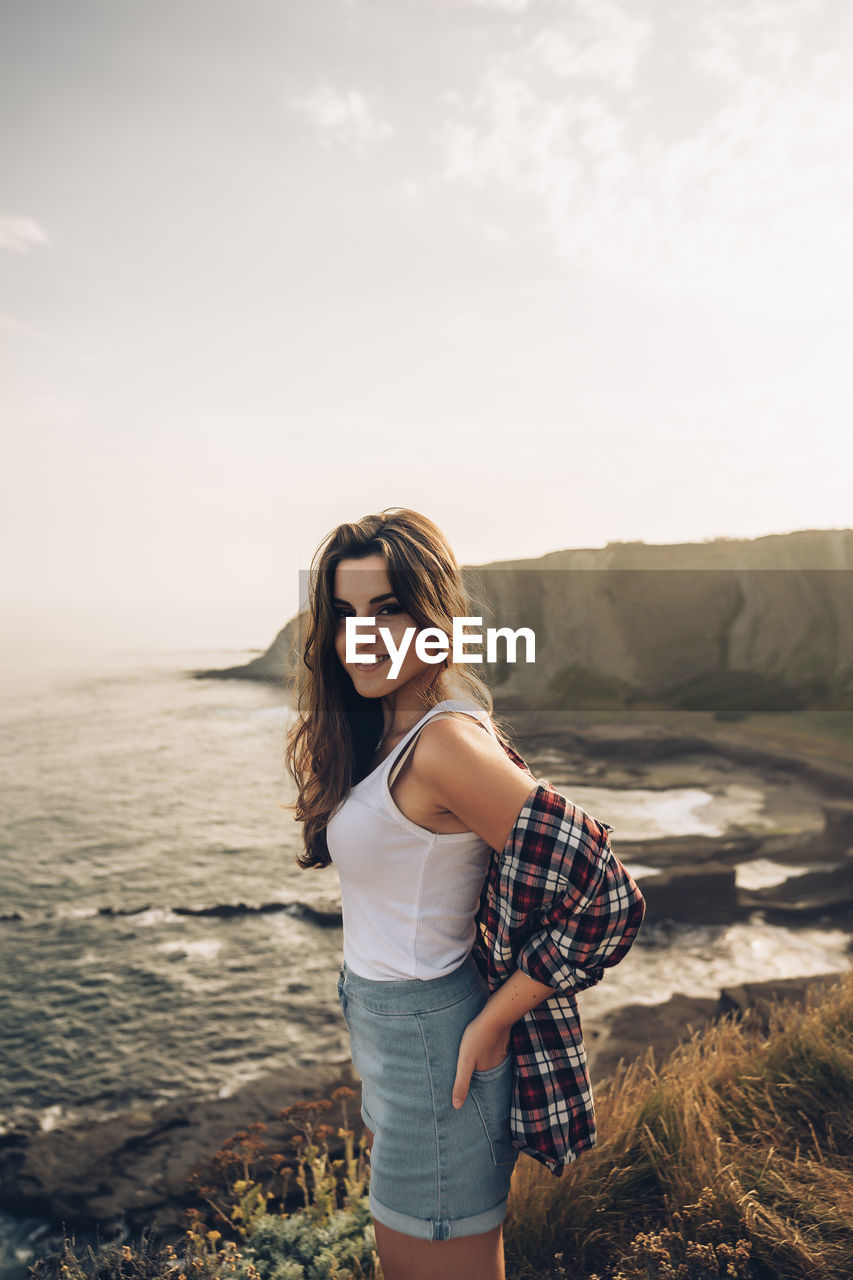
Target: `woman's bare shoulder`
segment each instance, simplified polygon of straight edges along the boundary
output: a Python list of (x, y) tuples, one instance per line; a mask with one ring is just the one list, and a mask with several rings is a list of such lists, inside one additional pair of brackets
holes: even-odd
[(413, 768), (419, 779), (438, 803), (483, 837), (493, 848), (501, 849), (527, 798), (539, 784), (533, 775), (510, 759), (499, 741), (471, 717), (464, 715), (432, 717), (421, 732), (422, 748), (415, 752)]
[(451, 723), (463, 726), (463, 729), (478, 729), (488, 734), (490, 725), (494, 729), (493, 722), (485, 709), (478, 710), (473, 708), (469, 711), (456, 708), (449, 708), (439, 712), (428, 720), (421, 732), (427, 732), (433, 725)]

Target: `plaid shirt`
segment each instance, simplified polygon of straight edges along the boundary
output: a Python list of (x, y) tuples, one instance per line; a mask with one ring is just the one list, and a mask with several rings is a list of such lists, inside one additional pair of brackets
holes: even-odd
[[(556, 1175), (582, 1151), (596, 1145), (594, 1104), (575, 993), (600, 982), (606, 969), (622, 961), (633, 943), (646, 913), (641, 891), (611, 849), (609, 833), (614, 828), (599, 822), (565, 798), (546, 780), (540, 780), (521, 811), (500, 857), (494, 852), (481, 896), (473, 956), (493, 992), (519, 968), (537, 981), (558, 990), (516, 1022), (511, 1030), (511, 1047), (515, 1060), (514, 1093), (510, 1117), (513, 1145), (546, 1165)], [(503, 748), (518, 766), (530, 772), (522, 758), (506, 744)]]

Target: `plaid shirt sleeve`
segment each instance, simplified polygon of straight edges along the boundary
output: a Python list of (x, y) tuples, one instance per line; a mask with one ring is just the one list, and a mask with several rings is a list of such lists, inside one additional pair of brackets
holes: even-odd
[(529, 935), (516, 951), (516, 966), (537, 981), (564, 991), (579, 991), (599, 983), (607, 969), (622, 960), (631, 946), (644, 916), (644, 904), (632, 879), (612, 852), (609, 833), (614, 828), (600, 823), (552, 789), (540, 788), (519, 817), (503, 855), (507, 873), (514, 880), (516, 907), (524, 911)]
[[(515, 1145), (547, 1166), (556, 1175), (583, 1150), (596, 1144), (594, 1104), (575, 993), (600, 981), (606, 970), (624, 958), (636, 937), (645, 915), (645, 902), (635, 883), (611, 849), (609, 834), (613, 828), (594, 819), (555, 790), (548, 781), (541, 779), (526, 801), (500, 855), (494, 853), (481, 898), (474, 954), (493, 992), (519, 968), (544, 984), (556, 988), (555, 994), (519, 1019), (512, 1028), (511, 1043), (516, 1065), (510, 1123)], [(530, 772), (522, 758), (504, 745), (513, 762)]]

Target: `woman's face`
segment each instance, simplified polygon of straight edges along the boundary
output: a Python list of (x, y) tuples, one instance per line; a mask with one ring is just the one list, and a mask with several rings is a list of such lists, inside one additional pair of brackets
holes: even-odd
[[(337, 618), (335, 649), (340, 661), (351, 678), (358, 693), (367, 698), (379, 698), (409, 685), (412, 689), (430, 684), (437, 674), (437, 666), (420, 660), (415, 651), (415, 642), (419, 628), (394, 595), (387, 576), (384, 557), (378, 553), (360, 559), (344, 558), (336, 565), (333, 589), (333, 604)], [(351, 663), (346, 661), (346, 616), (376, 619), (372, 627), (362, 626), (357, 648), (361, 655), (376, 655), (378, 661), (371, 664), (365, 662)], [(407, 628), (417, 628), (396, 677), (391, 678), (391, 651), (379, 631), (379, 626), (391, 632), (395, 651), (400, 646)]]

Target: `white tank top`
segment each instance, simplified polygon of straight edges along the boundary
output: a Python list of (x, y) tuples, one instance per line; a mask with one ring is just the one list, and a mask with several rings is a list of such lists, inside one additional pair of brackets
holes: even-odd
[(355, 974), (374, 980), (431, 979), (446, 975), (458, 967), (470, 952), (475, 938), (475, 917), (492, 850), (475, 832), (434, 833), (414, 823), (397, 808), (389, 789), (420, 729), (431, 717), (446, 711), (464, 711), (480, 721), (496, 737), (487, 711), (471, 701), (448, 698), (429, 710), (411, 729), (385, 760), (353, 787), (333, 812), (326, 826), (327, 844), (341, 881), (344, 961)]

